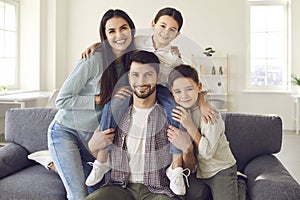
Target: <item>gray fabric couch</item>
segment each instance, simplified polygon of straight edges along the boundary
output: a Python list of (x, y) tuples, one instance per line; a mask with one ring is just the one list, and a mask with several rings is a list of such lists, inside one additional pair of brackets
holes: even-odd
[[(10, 144), (0, 149), (0, 200), (16, 199), (29, 200), (55, 200), (66, 199), (66, 193), (62, 183), (58, 175), (53, 171), (48, 170), (35, 162), (27, 159), (28, 154), (41, 150), (47, 149), (47, 129), (57, 110), (49, 108), (28, 108), (26, 109), (12, 109), (6, 112), (5, 127), (5, 138)], [(248, 177), (247, 181), (248, 195), (249, 199), (256, 200), (300, 200), (300, 186), (285, 168), (282, 164), (273, 154), (279, 152), (281, 148), (282, 138), (282, 123), (279, 116), (256, 115), (233, 113), (227, 113), (223, 115), (226, 127), (226, 134), (233, 152), (237, 160), (239, 171), (244, 172)]]
[(27, 156), (31, 153), (47, 149), (47, 129), (57, 110), (45, 108), (32, 108), (28, 109), (12, 109), (6, 112), (5, 123), (5, 138), (10, 144), (0, 149), (0, 200), (41, 200), (66, 200), (66, 192), (62, 182), (57, 173), (51, 170), (48, 170), (43, 166), (35, 162), (28, 159)]

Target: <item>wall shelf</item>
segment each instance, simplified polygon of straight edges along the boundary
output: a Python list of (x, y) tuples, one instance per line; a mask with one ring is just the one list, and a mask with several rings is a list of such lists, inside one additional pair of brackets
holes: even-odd
[(208, 92), (206, 96), (206, 101), (216, 106), (219, 111), (228, 111), (228, 55), (226, 54), (223, 56), (213, 57), (198, 56), (192, 55), (192, 65), (198, 70), (200, 81), (202, 82), (202, 86), (203, 90)]

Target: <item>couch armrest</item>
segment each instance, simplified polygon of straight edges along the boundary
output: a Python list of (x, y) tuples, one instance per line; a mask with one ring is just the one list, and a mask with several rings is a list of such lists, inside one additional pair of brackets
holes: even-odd
[(263, 155), (256, 158), (249, 162), (249, 163), (245, 168), (245, 173), (248, 177), (247, 184), (248, 188), (248, 192), (251, 200), (264, 200), (268, 199), (277, 200), (296, 200), (300, 199), (300, 186), (276, 157), (270, 154), (268, 155)]
[(4, 177), (8, 176), (24, 168), (33, 164), (34, 162), (29, 160), (27, 157), (28, 153), (26, 149), (19, 145), (14, 143), (11, 143), (1, 148), (0, 149), (0, 179)]

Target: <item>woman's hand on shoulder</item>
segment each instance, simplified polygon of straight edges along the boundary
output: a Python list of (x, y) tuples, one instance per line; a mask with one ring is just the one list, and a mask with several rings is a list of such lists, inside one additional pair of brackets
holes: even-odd
[(88, 58), (90, 53), (93, 55), (97, 46), (101, 43), (100, 42), (96, 42), (98, 43), (95, 43), (90, 46), (81, 53), (81, 57), (82, 59), (86, 59)]

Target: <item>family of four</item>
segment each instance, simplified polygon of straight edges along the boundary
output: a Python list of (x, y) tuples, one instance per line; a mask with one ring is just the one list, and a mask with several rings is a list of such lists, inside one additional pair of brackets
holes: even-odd
[[(236, 162), (232, 154), (224, 132), (224, 123), (219, 113), (205, 102), (201, 90), (201, 84), (196, 70), (190, 66), (182, 64), (180, 57), (172, 52), (170, 43), (179, 34), (183, 21), (180, 12), (173, 8), (163, 8), (157, 14), (152, 22), (153, 36), (135, 36), (135, 24), (123, 10), (108, 10), (104, 15), (100, 23), (100, 33), (101, 43), (97, 44), (93, 53), (86, 58), (81, 60), (65, 81), (56, 100), (56, 104), (59, 110), (49, 128), (48, 135), (48, 144), (53, 161), (66, 189), (68, 199), (177, 199), (181, 198), (194, 199), (204, 198), (204, 192), (197, 197), (193, 195), (193, 191), (200, 191), (209, 188), (214, 199), (239, 199), (238, 191)], [(194, 183), (187, 188), (189, 181)]]

